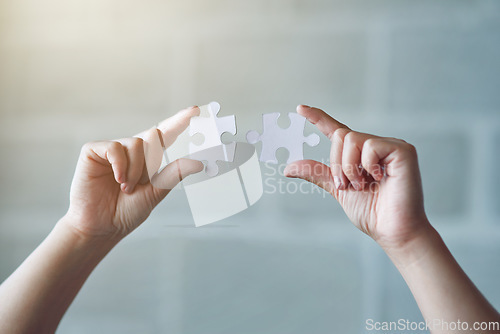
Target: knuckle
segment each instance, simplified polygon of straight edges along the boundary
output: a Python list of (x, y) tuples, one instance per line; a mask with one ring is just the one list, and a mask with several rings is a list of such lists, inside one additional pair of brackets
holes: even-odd
[(375, 146), (376, 142), (376, 139), (374, 138), (368, 138), (363, 144), (363, 150), (373, 150)]
[(337, 128), (333, 133), (332, 137), (333, 141), (343, 142), (344, 138), (349, 131), (350, 130), (348, 130), (344, 128)]
[(370, 164), (372, 164), (376, 158), (376, 152), (375, 148), (376, 144), (376, 139), (371, 138), (366, 140), (363, 144), (361, 155), (362, 164), (369, 168), (370, 168)]
[(393, 140), (398, 144), (401, 145), (401, 146), (406, 148), (407, 145), (409, 145), (409, 143), (403, 139), (399, 138), (389, 138)]
[(93, 141), (92, 142), (88, 142), (83, 144), (81, 150), (82, 152), (86, 152), (91, 150), (96, 144), (98, 142)]
[(112, 150), (118, 150), (122, 147), (121, 143), (120, 143), (116, 141), (111, 141), (107, 144), (109, 145), (109, 149)]
[(143, 139), (138, 137), (132, 137), (131, 140), (132, 141), (132, 145), (136, 147), (144, 145), (143, 144)]
[(344, 145), (349, 146), (353, 145), (356, 143), (357, 139), (357, 133), (353, 131), (351, 131), (347, 133), (344, 138)]
[(415, 146), (409, 143), (406, 143), (405, 141), (405, 146), (406, 152), (407, 150), (410, 154), (415, 155), (417, 154), (417, 150)]
[(86, 151), (91, 147), (91, 143), (89, 142), (85, 143), (84, 143), (81, 148), (82, 151)]
[(399, 145), (399, 150), (401, 154), (408, 157), (415, 158), (417, 157), (417, 150), (415, 146), (405, 141), (401, 141)]
[(131, 148), (137, 152), (142, 152), (144, 147), (144, 143), (143, 139), (135, 137), (131, 139)]
[(144, 141), (142, 138), (138, 137), (131, 137), (123, 140), (124, 145), (132, 149), (136, 149), (140, 147), (142, 147)]

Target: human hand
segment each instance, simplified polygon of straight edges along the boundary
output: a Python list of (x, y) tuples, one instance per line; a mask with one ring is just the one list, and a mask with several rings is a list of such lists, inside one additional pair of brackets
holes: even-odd
[[(179, 159), (169, 164), (158, 175), (150, 167), (157, 167), (161, 163), (162, 155), (153, 156), (147, 152), (152, 147), (147, 145), (154, 137), (158, 143), (158, 135), (162, 136), (163, 145), (167, 147), (172, 144), (180, 133), (186, 129), (189, 124), (191, 117), (199, 115), (199, 108), (193, 107), (181, 111), (160, 123), (161, 124), (134, 137), (110, 141), (101, 141), (88, 143), (83, 146), (72, 183), (70, 195), (70, 206), (65, 220), (77, 231), (87, 236), (103, 236), (121, 239), (141, 224), (149, 215), (153, 209), (169, 192), (178, 182), (189, 175), (203, 170), (203, 164), (198, 161), (187, 159)], [(165, 187), (158, 187), (158, 184), (169, 184)]]
[(299, 106), (296, 111), (305, 117), (331, 140), (330, 166), (311, 160), (296, 161), (288, 165), (284, 172), (286, 176), (304, 179), (317, 185), (329, 192), (336, 198), (353, 224), (380, 244), (386, 250), (400, 246), (429, 230), (430, 225), (425, 215), (421, 182), (416, 150), (413, 146), (400, 139), (380, 137), (351, 130), (319, 109), (306, 106)]

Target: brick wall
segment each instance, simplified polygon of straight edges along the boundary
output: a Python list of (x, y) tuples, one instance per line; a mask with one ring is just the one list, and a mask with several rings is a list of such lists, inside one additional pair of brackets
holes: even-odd
[[(500, 294), (497, 285), (499, 270), (500, 162), (500, 5), (497, 1), (293, 0), (256, 1), (148, 0), (142, 2), (109, 0), (46, 1), (22, 0), (0, 2), (0, 280), (8, 276), (43, 238), (67, 208), (69, 186), (80, 147), (85, 141), (123, 137), (141, 131), (185, 106), (220, 101), (224, 115), (236, 114), (239, 128), (236, 140), (243, 140), (247, 130), (261, 127), (261, 112), (291, 112), (300, 103), (318, 106), (357, 130), (402, 138), (415, 144), (419, 153), (428, 215), (469, 275), (496, 307), (500, 307)], [(364, 330), (365, 318), (394, 322), (397, 318), (421, 319), (418, 309), (401, 277), (378, 246), (351, 226), (335, 200), (320, 194), (267, 194), (249, 210), (206, 228), (194, 229), (183, 191), (174, 191), (142, 227), (120, 244), (96, 270), (61, 323), (61, 332), (68, 333), (240, 333), (357, 333)], [(305, 151), (308, 157), (320, 159), (329, 156), (326, 139), (319, 147)]]

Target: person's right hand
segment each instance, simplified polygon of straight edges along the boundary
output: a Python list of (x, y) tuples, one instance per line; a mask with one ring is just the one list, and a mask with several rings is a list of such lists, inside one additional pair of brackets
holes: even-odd
[(320, 109), (300, 105), (296, 111), (306, 118), (331, 140), (330, 166), (311, 160), (296, 161), (288, 165), (284, 172), (286, 176), (304, 179), (321, 187), (332, 194), (338, 201), (353, 224), (376, 241), (385, 249), (398, 247), (429, 230), (430, 225), (424, 212), (422, 186), (415, 147), (400, 139), (381, 137), (354, 131), (334, 119)]
[(188, 126), (192, 117), (199, 115), (199, 108), (192, 107), (181, 111), (152, 128), (133, 137), (107, 141), (90, 142), (83, 146), (72, 183), (70, 195), (70, 206), (65, 220), (79, 233), (87, 237), (101, 236), (123, 238), (141, 224), (149, 215), (153, 209), (169, 192), (176, 184), (189, 175), (203, 170), (203, 164), (199, 161), (183, 158), (174, 161), (158, 172), (163, 156), (163, 147), (169, 147)]

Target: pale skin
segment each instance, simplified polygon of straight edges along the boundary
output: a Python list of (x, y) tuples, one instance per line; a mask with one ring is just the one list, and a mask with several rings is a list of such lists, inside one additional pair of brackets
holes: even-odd
[[(319, 109), (306, 106), (299, 106), (296, 111), (305, 117), (331, 140), (330, 167), (313, 160), (303, 160), (290, 164), (285, 170), (285, 176), (301, 178), (322, 187), (336, 198), (353, 224), (376, 241), (391, 259), (407, 283), (426, 321), (430, 323), (439, 322), (455, 322), (460, 321), (469, 323), (471, 328), (475, 322), (489, 321), (500, 322), (500, 315), (485, 298), (465, 274), (453, 257), (437, 232), (428, 221), (424, 210), (422, 189), (416, 149), (411, 145), (400, 139), (380, 137), (351, 130)], [(454, 333), (440, 328), (434, 328), (431, 333)], [(482, 331), (486, 333), (500, 333), (500, 331)], [(358, 166), (363, 166), (360, 174)]]
[[(331, 166), (310, 160), (297, 161), (286, 167), (284, 175), (304, 179), (323, 188), (336, 198), (353, 224), (376, 241), (392, 260), (408, 284), (426, 320), (431, 322), (437, 319), (450, 322), (460, 321), (472, 324), (477, 321), (500, 321), (500, 316), (469, 279), (451, 255), (441, 238), (428, 221), (424, 210), (419, 168), (415, 148), (402, 140), (375, 136), (354, 131), (332, 118), (322, 110), (300, 105), (296, 111), (305, 117), (331, 140)], [(159, 189), (151, 184), (145, 162), (143, 139), (135, 137), (121, 140), (89, 143), (83, 147), (72, 184), (69, 210), (42, 243), (0, 287), (0, 333), (53, 333), (70, 304), (94, 268), (117, 243), (146, 220), (153, 209), (168, 193), (169, 189)], [(162, 122), (159, 128), (169, 143), (188, 125), (190, 118), (200, 111), (196, 108), (189, 108)], [(177, 174), (184, 177), (202, 170), (203, 166), (199, 161), (183, 160), (173, 164), (176, 168), (162, 172), (166, 178), (171, 177), (174, 185)], [(445, 333), (438, 328), (433, 333)], [(137, 137), (148, 137), (146, 132)]]

